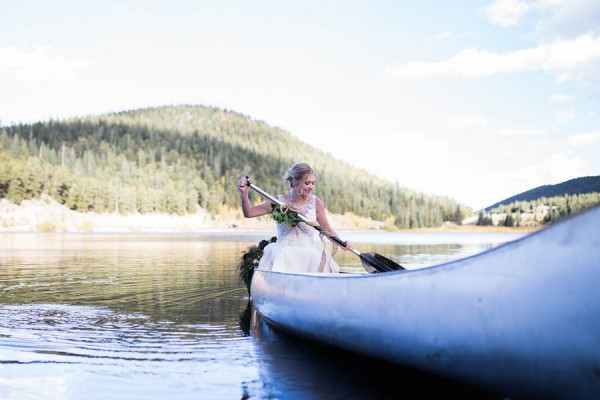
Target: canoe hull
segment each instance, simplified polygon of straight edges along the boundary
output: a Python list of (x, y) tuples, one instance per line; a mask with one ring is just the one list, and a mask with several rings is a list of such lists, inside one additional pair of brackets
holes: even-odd
[(255, 307), (267, 320), (284, 329), (339, 347), (495, 390), (504, 395), (519, 397), (543, 396), (547, 398), (589, 398), (600, 394), (600, 209), (597, 207), (549, 228), (481, 254), (431, 268), (367, 275), (306, 275), (256, 271), (252, 283), (252, 299)]

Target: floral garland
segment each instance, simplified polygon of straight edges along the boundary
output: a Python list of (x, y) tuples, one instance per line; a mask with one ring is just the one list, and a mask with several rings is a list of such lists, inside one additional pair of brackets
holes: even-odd
[(290, 227), (295, 227), (301, 222), (302, 222), (297, 211), (296, 211), (290, 206), (281, 206), (273, 202), (272, 205), (272, 210), (270, 216), (273, 220), (279, 223), (286, 223)]
[(237, 268), (240, 278), (245, 284), (249, 293), (250, 293), (250, 286), (254, 270), (258, 265), (260, 260), (264, 253), (264, 249), (268, 244), (276, 242), (277, 238), (273, 237), (269, 240), (261, 240), (258, 245), (253, 245), (249, 247), (240, 259)]

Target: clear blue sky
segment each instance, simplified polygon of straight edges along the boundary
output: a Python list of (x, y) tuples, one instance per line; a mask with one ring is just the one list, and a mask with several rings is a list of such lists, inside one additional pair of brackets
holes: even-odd
[(94, 114), (142, 107), (186, 103), (228, 108), (284, 129), (304, 141), (383, 178), (425, 193), (446, 195), (475, 208), (482, 207), (532, 187), (587, 175), (600, 175), (600, 4), (597, 0), (401, 1), (147, 1), (47, 1), (19, 0), (0, 3), (0, 124)]

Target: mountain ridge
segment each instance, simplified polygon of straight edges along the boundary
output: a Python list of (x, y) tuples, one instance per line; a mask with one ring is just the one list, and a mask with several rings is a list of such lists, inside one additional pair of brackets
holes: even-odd
[(194, 212), (198, 205), (214, 215), (228, 209), (239, 209), (239, 193), (234, 184), (241, 175), (250, 175), (262, 187), (273, 193), (284, 193), (289, 190), (282, 178), (287, 168), (295, 162), (306, 161), (316, 169), (319, 175), (318, 193), (331, 212), (341, 214), (348, 212), (375, 220), (384, 220), (398, 228), (418, 228), (439, 226), (446, 221), (460, 222), (471, 210), (446, 196), (427, 195), (384, 180), (303, 142), (286, 131), (232, 111), (197, 105), (182, 105), (145, 108), (64, 120), (14, 125), (0, 128), (0, 157), (4, 162), (0, 166), (0, 195), (16, 203), (28, 198), (37, 198), (43, 193), (74, 210), (85, 212), (92, 209), (98, 212), (164, 212), (182, 214)]
[(520, 201), (535, 201), (542, 198), (546, 198), (569, 195), (574, 195), (594, 193), (600, 193), (600, 176), (584, 176), (561, 182), (557, 184), (542, 185), (507, 198), (485, 208), (484, 211), (488, 212), (498, 207)]

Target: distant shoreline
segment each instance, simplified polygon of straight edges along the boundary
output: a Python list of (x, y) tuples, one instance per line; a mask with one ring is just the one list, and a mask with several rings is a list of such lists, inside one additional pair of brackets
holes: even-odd
[(491, 226), (465, 225), (457, 225), (450, 227), (420, 228), (409, 230), (400, 230), (398, 231), (419, 232), (434, 232), (453, 233), (451, 232), (460, 233), (528, 233), (536, 231), (544, 228), (544, 225), (537, 226), (517, 227)]
[[(5, 199), (0, 199), (0, 233), (38, 232), (91, 233), (117, 234), (130, 233), (150, 234), (171, 233), (192, 234), (211, 233), (274, 232), (275, 228), (272, 221), (265, 217), (247, 219), (237, 215), (211, 217), (205, 210), (199, 209), (195, 214), (181, 215), (152, 213), (148, 214), (135, 213), (126, 215), (115, 213), (98, 213), (92, 212), (82, 213), (71, 210), (48, 196), (40, 199), (24, 200), (21, 205), (14, 204)], [(492, 226), (456, 225), (445, 225), (441, 227), (412, 229), (387, 229), (384, 223), (367, 219), (334, 214), (330, 214), (329, 218), (336, 231), (365, 231), (471, 233), (525, 233), (534, 231), (540, 228), (524, 227), (513, 228)]]

